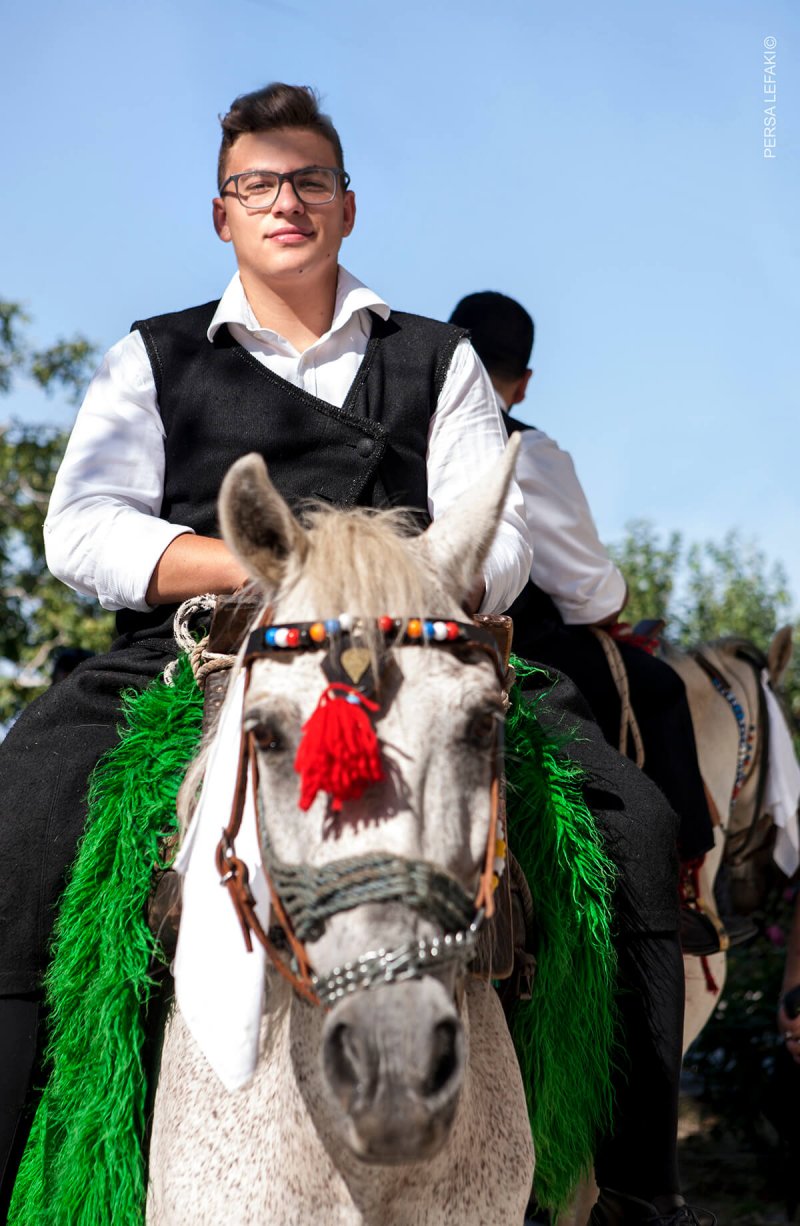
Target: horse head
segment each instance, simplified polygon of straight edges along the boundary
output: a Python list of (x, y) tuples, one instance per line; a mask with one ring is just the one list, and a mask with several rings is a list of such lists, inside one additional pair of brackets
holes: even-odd
[[(495, 851), (491, 794), (504, 706), (497, 666), (464, 625), (464, 602), (494, 536), (512, 473), (516, 448), (511, 441), (502, 464), (472, 493), (418, 536), (399, 513), (316, 509), (297, 519), (272, 485), (260, 456), (247, 456), (234, 465), (221, 488), (220, 519), (225, 539), (259, 586), (270, 609), (269, 625), (286, 631), (256, 630), (265, 649), (253, 654), (244, 706), (244, 728), (257, 774), (257, 807), (264, 864), (309, 967), (315, 992), (331, 1007), (322, 1029), (321, 1060), (327, 1095), (341, 1137), (361, 1159), (388, 1164), (431, 1158), (446, 1140), (456, 1110), (467, 1054), (459, 1003), (468, 946)], [(331, 702), (364, 707), (375, 738), (381, 769), (341, 801), (320, 790), (312, 799), (294, 764), (323, 695)], [(349, 704), (329, 689), (332, 682), (348, 684)]]

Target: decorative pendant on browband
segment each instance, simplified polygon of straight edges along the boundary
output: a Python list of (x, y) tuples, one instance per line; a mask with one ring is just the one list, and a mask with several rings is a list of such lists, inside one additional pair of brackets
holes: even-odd
[(315, 710), (304, 726), (294, 765), (301, 778), (300, 808), (308, 811), (320, 790), (330, 795), (333, 811), (340, 811), (344, 801), (358, 799), (367, 788), (383, 780), (384, 776), (378, 740), (370, 717), (380, 710), (379, 704), (371, 700), (354, 687), (335, 681), (325, 689)]

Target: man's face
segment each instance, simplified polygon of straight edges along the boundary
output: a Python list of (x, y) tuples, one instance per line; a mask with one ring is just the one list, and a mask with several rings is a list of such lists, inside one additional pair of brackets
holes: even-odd
[[(328, 203), (309, 205), (300, 201), (290, 183), (284, 181), (274, 205), (267, 211), (251, 212), (238, 201), (233, 184), (229, 184), (224, 197), (216, 197), (213, 203), (215, 229), (222, 240), (233, 243), (240, 271), (245, 281), (250, 277), (277, 284), (302, 278), (308, 280), (336, 265), (342, 240), (351, 232), (355, 219), (355, 197), (351, 191), (344, 191), (340, 179), (335, 198)], [(299, 128), (240, 135), (228, 154), (225, 176), (253, 169), (268, 170), (284, 173), (309, 166), (336, 167), (335, 153), (329, 141), (314, 131)]]

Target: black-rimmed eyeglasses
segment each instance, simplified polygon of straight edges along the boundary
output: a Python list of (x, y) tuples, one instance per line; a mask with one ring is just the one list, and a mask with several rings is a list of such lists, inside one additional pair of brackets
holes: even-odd
[(225, 194), (225, 190), (231, 183), (241, 204), (251, 210), (265, 210), (271, 208), (277, 199), (284, 182), (289, 182), (295, 194), (301, 202), (311, 205), (320, 205), (332, 201), (337, 193), (338, 183), (341, 178), (345, 191), (350, 183), (350, 177), (344, 170), (315, 166), (311, 166), (284, 173), (267, 170), (250, 170), (229, 176), (220, 187), (220, 195)]

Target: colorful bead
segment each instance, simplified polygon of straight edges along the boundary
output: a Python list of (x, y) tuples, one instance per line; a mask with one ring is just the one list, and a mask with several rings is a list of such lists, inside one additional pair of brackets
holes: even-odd
[(339, 624), (342, 631), (348, 632), (352, 629), (353, 623), (353, 615), (346, 613), (342, 613), (339, 617)]
[(459, 629), (458, 624), (452, 621), (448, 621), (446, 624), (447, 639), (451, 641), (459, 637)]
[(432, 621), (427, 620), (423, 622), (423, 632), (426, 640), (430, 640), (434, 638), (434, 626)]
[(327, 619), (324, 624), (326, 630), (328, 634), (333, 635), (338, 633), (340, 628), (340, 623), (338, 619)]
[(448, 635), (446, 623), (442, 621), (435, 621), (433, 624), (433, 636), (436, 641), (446, 641)]
[(310, 639), (316, 643), (321, 643), (325, 641), (327, 634), (325, 624), (321, 622), (315, 622), (310, 626), (308, 631)]
[(286, 646), (291, 648), (298, 646), (300, 639), (300, 630), (294, 627), (287, 630), (287, 637)]
[(414, 639), (420, 638), (423, 630), (422, 623), (419, 619), (413, 618), (408, 621), (406, 633), (409, 638)]
[(385, 615), (379, 618), (378, 621), (379, 629), (385, 634), (390, 632), (394, 627), (395, 623), (393, 618)]
[(275, 627), (269, 627), (265, 633), (265, 639), (267, 646), (275, 646), (276, 632)]
[(280, 627), (275, 630), (274, 642), (276, 646), (280, 648), (285, 648), (288, 644), (289, 629), (285, 627)]

